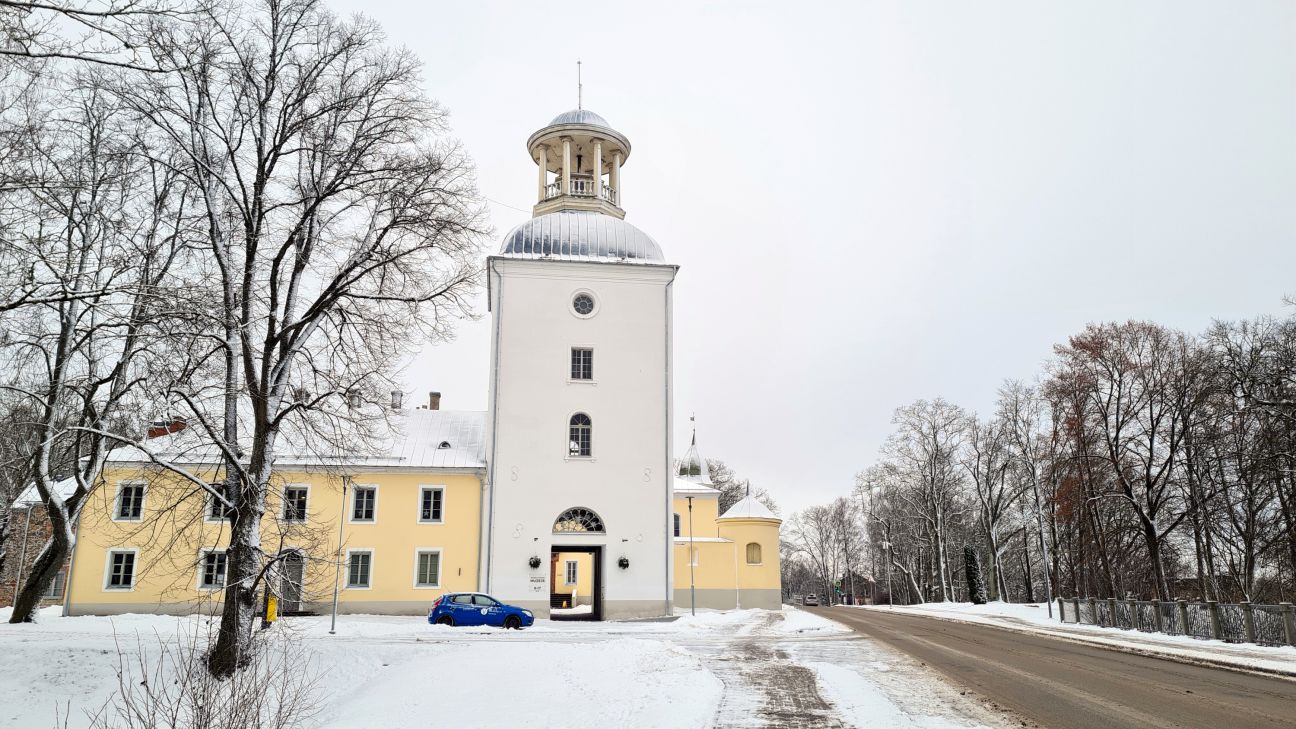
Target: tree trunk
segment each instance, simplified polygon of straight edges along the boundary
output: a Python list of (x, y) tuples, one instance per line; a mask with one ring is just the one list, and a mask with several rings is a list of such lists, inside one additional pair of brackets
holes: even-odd
[(73, 537), (65, 503), (48, 509), (52, 528), (50, 537), (35, 560), (29, 573), (15, 598), (9, 623), (22, 623), (37, 622), (39, 615), (39, 608), (42, 597), (48, 590), (71, 552)]
[(1170, 602), (1171, 598), (1162, 558), (1161, 543), (1154, 523), (1146, 519), (1142, 519), (1142, 529), (1154, 573), (1155, 587), (1159, 599), (1166, 602)]
[(249, 509), (237, 515), (231, 530), (224, 604), (216, 644), (208, 656), (209, 670), (217, 677), (227, 677), (248, 664), (252, 657), (251, 637), (257, 606), (257, 581), (261, 564), (261, 554), (258, 513), (255, 518)]

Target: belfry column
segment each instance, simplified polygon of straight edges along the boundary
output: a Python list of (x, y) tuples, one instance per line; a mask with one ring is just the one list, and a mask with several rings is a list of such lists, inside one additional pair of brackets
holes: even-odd
[(547, 176), (547, 146), (541, 145), (538, 150), (539, 154), (538, 198), (538, 202), (546, 199)]
[(610, 184), (612, 188), (614, 198), (611, 202), (619, 207), (621, 194), (620, 179), (619, 171), (622, 163), (622, 150), (617, 150), (613, 156), (613, 164), (610, 171)]
[(593, 194), (596, 199), (602, 199), (602, 140), (598, 138), (593, 139), (594, 148), (593, 171), (593, 177), (594, 187)]
[(571, 137), (562, 137), (563, 149), (562, 189), (560, 194), (567, 195), (571, 194), (570, 178), (571, 156)]

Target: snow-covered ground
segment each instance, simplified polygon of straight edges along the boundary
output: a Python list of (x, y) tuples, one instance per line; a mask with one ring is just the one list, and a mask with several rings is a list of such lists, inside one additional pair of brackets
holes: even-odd
[[(1004, 724), (999, 715), (961, 693), (912, 659), (869, 641), (839, 624), (793, 608), (780, 613), (755, 610), (701, 613), (668, 622), (557, 623), (543, 620), (525, 631), (430, 626), (418, 617), (342, 616), (335, 636), (328, 635), (328, 617), (287, 618), (275, 626), (305, 651), (319, 678), (319, 729), (426, 727), (742, 727), (849, 726), (960, 727)], [(44, 729), (53, 725), (56, 708), (71, 707), (70, 727), (86, 726), (85, 711), (100, 708), (116, 688), (119, 645), (124, 651), (204, 630), (205, 617), (137, 616), (58, 618), (56, 608), (39, 625), (0, 625), (0, 727)]]
[(1007, 628), (1049, 634), (1068, 639), (1193, 662), (1213, 664), (1263, 672), (1296, 676), (1296, 647), (1284, 646), (1280, 647), (1230, 643), (1214, 640), (1203, 640), (1187, 636), (1160, 634), (1059, 622), (1054, 604), (1054, 616), (1050, 619), (1045, 604), (1017, 604), (994, 602), (983, 605), (974, 605), (970, 603), (932, 603), (908, 606), (873, 606), (848, 609), (888, 610), (927, 615), (938, 618), (994, 625)]

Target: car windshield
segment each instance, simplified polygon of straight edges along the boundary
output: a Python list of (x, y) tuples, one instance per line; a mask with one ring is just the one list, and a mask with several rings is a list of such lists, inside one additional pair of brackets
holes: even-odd
[(465, 605), (472, 604), (472, 595), (454, 595), (451, 601), (456, 604), (461, 604)]
[(498, 604), (494, 599), (484, 595), (473, 595), (473, 603), (478, 606), (492, 607)]

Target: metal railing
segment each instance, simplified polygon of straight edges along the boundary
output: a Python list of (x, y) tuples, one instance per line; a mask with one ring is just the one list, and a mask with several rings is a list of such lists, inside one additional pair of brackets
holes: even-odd
[[(595, 180), (591, 175), (572, 175), (570, 179), (571, 190), (569, 194), (576, 197), (600, 198), (614, 204), (618, 204), (616, 191), (608, 184)], [(561, 177), (553, 182), (545, 185), (545, 201), (563, 195)]]
[(1263, 645), (1296, 645), (1296, 611), (1291, 603), (1270, 604), (1199, 602), (1179, 600), (1173, 602), (1086, 598), (1058, 598), (1060, 622), (1190, 636), (1201, 639), (1214, 639), (1238, 643), (1253, 643)]

